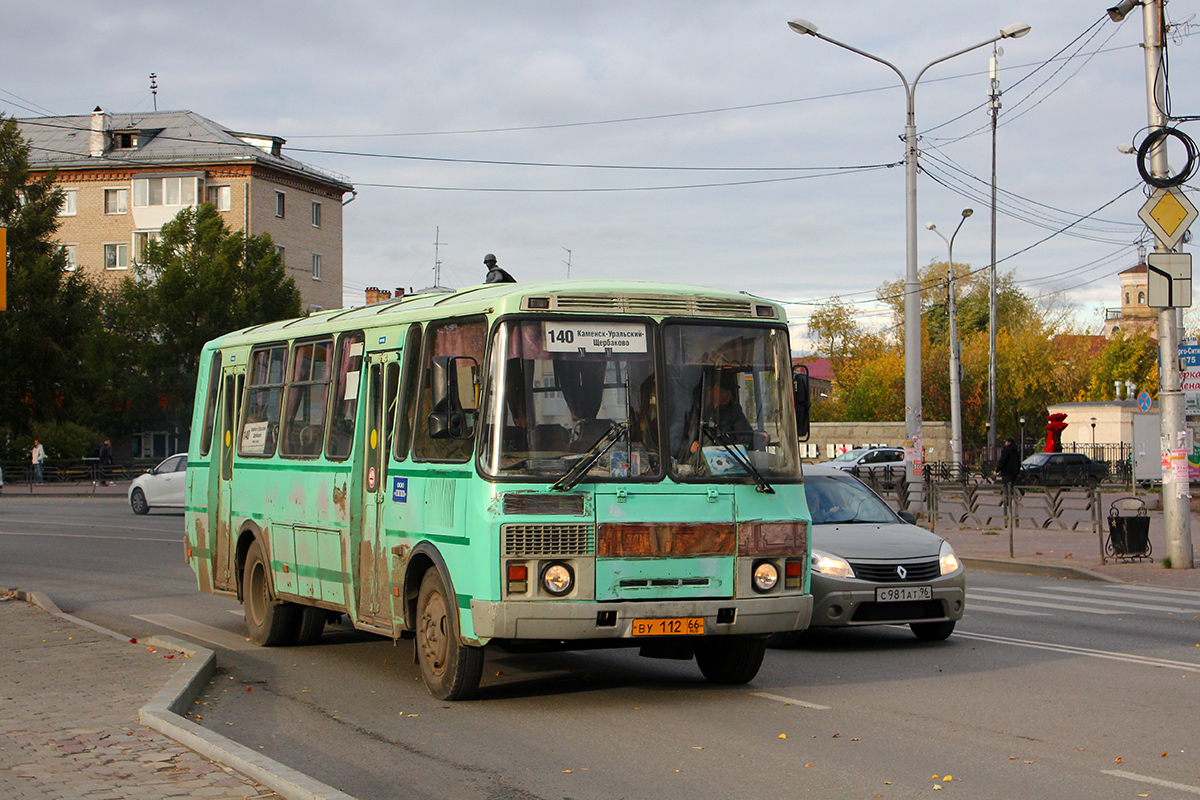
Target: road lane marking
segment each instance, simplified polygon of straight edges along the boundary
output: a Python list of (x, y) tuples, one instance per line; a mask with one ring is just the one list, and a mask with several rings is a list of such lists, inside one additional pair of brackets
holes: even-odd
[(91, 539), (108, 540), (126, 540), (142, 542), (152, 542), (178, 544), (182, 544), (184, 540), (182, 534), (178, 537), (168, 539), (148, 537), (96, 535), (74, 534), (51, 532), (0, 531), (0, 536), (45, 537)]
[[(1022, 600), (1003, 597), (989, 596), (985, 594), (983, 599), (994, 602), (1000, 602), (1042, 608), (1047, 608), (1105, 615), (1115, 615), (1123, 612), (1119, 610), (1104, 609), (1086, 606), (1059, 604), (1041, 601)], [(967, 595), (967, 607), (971, 607), (971, 598), (983, 593), (979, 590), (972, 590)]]
[[(1166, 612), (1171, 613), (1200, 613), (1200, 609), (1191, 609), (1174, 606), (1165, 606), (1134, 603), (1120, 599), (1098, 599), (1090, 597), (1076, 598), (1081, 602), (1087, 602), (1110, 606), (1119, 606), (1126, 609), (1135, 609)], [(994, 588), (987, 588), (975, 591), (986, 595), (993, 593), (1005, 595), (1006, 597), (986, 597), (990, 600), (1006, 602), (1009, 595), (1015, 595), (1023, 597), (1038, 598), (1057, 600), (1064, 599), (1059, 595), (1028, 591)]]
[(1183, 784), (1143, 775), (1122, 770), (1101, 770), (1103, 774), (1124, 778), (1128, 780), (1144, 783), (1188, 793), (1200, 795), (1200, 787), (1191, 785)]
[[(1200, 591), (1193, 590), (1130, 584), (1117, 585), (1107, 589), (1078, 589), (1066, 586), (1057, 586), (1045, 587), (1050, 590), (1065, 592), (1088, 593), (1107, 595), (1126, 594), (1131, 593), (1162, 594), (1185, 597), (1194, 600), (1200, 597)], [(1166, 598), (1153, 598), (1157, 599), (1168, 599)]]
[(966, 605), (966, 614), (976, 611), (981, 611), (985, 612), (1019, 616), (1052, 616), (1043, 612), (1030, 611), (1021, 609), (1014, 609), (990, 606), (977, 604), (969, 599)]
[(831, 710), (831, 707), (814, 703), (807, 701), (764, 692), (755, 692), (751, 695), (758, 697), (773, 700), (790, 705), (818, 710)]
[(1053, 644), (1028, 640), (963, 631), (956, 631), (953, 636), (992, 643), (1046, 650), (1068, 654), (1079, 655), (1161, 668), (1175, 669), (1200, 673), (1200, 664), (1141, 656), (1131, 654), (1085, 648), (1062, 644)]
[(132, 615), (136, 619), (181, 633), (187, 636), (231, 650), (257, 650), (257, 646), (245, 638), (224, 630), (171, 614), (150, 614), (148, 615)]

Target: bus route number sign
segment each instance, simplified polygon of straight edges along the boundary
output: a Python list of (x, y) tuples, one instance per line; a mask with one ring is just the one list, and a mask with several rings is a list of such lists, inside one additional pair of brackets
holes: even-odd
[(618, 352), (647, 353), (647, 332), (645, 324), (602, 321), (571, 321), (567, 322), (546, 322), (543, 326), (544, 349), (548, 352)]

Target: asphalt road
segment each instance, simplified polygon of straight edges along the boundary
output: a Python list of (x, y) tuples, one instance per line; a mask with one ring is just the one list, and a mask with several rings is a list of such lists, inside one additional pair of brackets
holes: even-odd
[(121, 499), (38, 499), (0, 498), (0, 585), (45, 591), (64, 611), (133, 636), (170, 632), (216, 648), (221, 671), (195, 710), (200, 723), (359, 798), (489, 798), (927, 797), (934, 790), (972, 798), (1193, 797), (1200, 793), (1200, 751), (1194, 725), (1200, 714), (1200, 593), (975, 572), (969, 575), (968, 615), (947, 643), (921, 643), (905, 629), (889, 627), (810, 633), (798, 649), (770, 651), (760, 676), (747, 687), (714, 687), (704, 681), (693, 663), (642, 659), (630, 650), (526, 656), (489, 652), (480, 700), (451, 704), (432, 700), (420, 683), (409, 640), (396, 643), (333, 625), (319, 644), (305, 648), (261, 649), (246, 641), (237, 602), (199, 594), (182, 557), (182, 514), (167, 511), (136, 518)]

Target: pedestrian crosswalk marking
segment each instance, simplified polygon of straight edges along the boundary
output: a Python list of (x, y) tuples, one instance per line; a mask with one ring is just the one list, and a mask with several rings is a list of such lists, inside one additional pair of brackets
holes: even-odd
[(1006, 608), (995, 606), (980, 605), (969, 598), (966, 607), (966, 612), (969, 616), (970, 612), (979, 611), (1017, 616), (1048, 616), (1050, 615), (1042, 612)]
[(1098, 614), (1105, 615), (1116, 615), (1123, 612), (1119, 610), (1099, 608), (1089, 606), (1073, 605), (1035, 600), (1024, 600), (1001, 596), (993, 596), (985, 593), (993, 590), (974, 589), (969, 591), (967, 595), (967, 607), (972, 608), (972, 598), (982, 594), (985, 600), (992, 602), (1000, 602), (1018, 605)]
[[(1069, 598), (1084, 602), (1097, 604), (1103, 606), (1117, 606), (1121, 609), (1134, 609), (1165, 612), (1170, 613), (1200, 613), (1200, 608), (1191, 609), (1177, 606), (1154, 605), (1132, 602), (1128, 598), (1110, 599), (1099, 599), (1089, 596), (1085, 597)], [(989, 596), (993, 593), (1007, 596), (1012, 595), (1030, 598), (1040, 598), (1054, 600), (1068, 599), (1059, 594), (998, 588), (986, 588), (975, 591), (983, 593), (992, 601), (1006, 601), (1006, 598)], [(1099, 592), (1084, 590), (1078, 590), (1071, 593), (1090, 594), (1099, 594)]]

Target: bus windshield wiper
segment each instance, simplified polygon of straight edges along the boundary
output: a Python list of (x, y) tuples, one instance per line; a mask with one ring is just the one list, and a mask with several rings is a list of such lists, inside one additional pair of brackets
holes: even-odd
[(624, 436), (628, 434), (628, 425), (623, 422), (617, 422), (594, 444), (587, 450), (584, 456), (569, 470), (551, 486), (551, 490), (558, 491), (566, 491), (574, 487), (593, 466)]
[(727, 434), (714, 423), (704, 423), (702, 429), (712, 441), (720, 446), (745, 470), (750, 474), (757, 485), (757, 491), (772, 495), (776, 492), (773, 488), (758, 471), (744, 454), (737, 447)]

